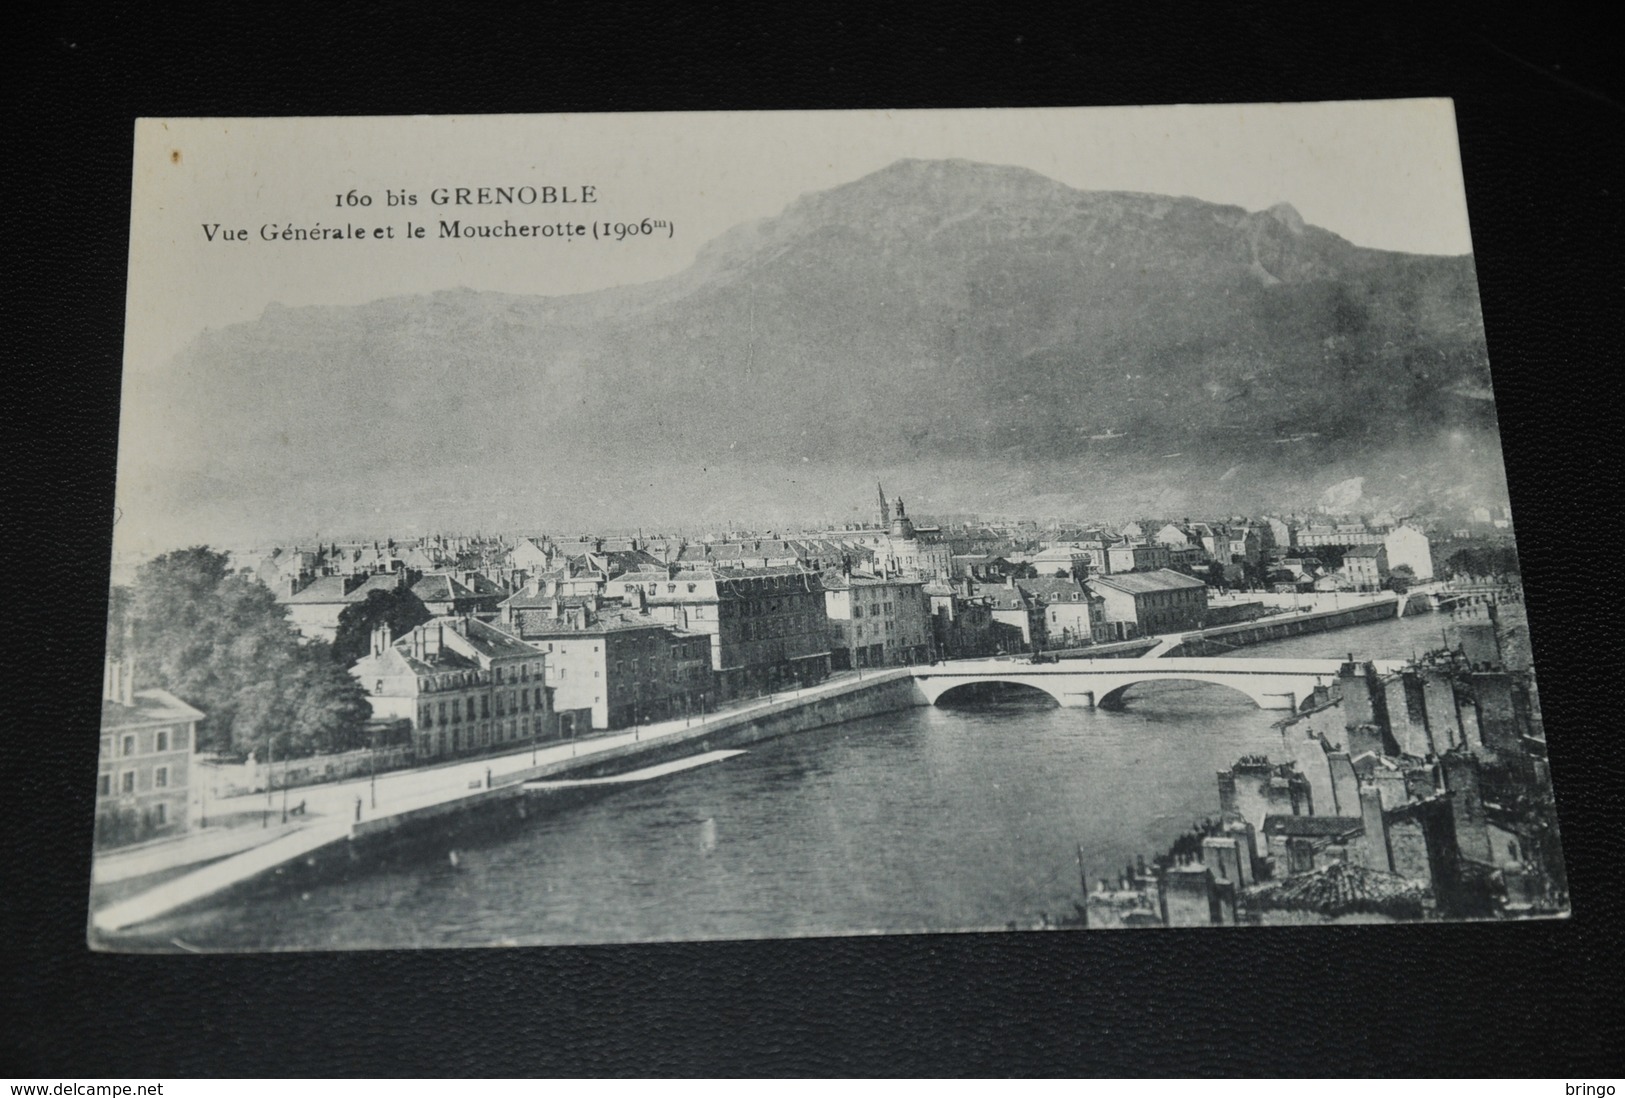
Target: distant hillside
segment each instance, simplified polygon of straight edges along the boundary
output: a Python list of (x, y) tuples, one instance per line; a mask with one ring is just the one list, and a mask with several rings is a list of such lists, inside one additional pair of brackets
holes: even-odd
[(1423, 462), (1463, 493), (1502, 483), (1472, 258), (1418, 256), (1361, 249), (1278, 206), (1260, 214), (1186, 198), (1073, 190), (1029, 170), (956, 161), (904, 161), (842, 187), (802, 197), (777, 217), (735, 228), (710, 244), (689, 271), (661, 282), (557, 299), (455, 291), (346, 308), (271, 308), (257, 321), (203, 334), (161, 381), (181, 442), (168, 513), (298, 525), (397, 513), (417, 521), (612, 522), (841, 509), (867, 499), (875, 474), (937, 507), (1010, 511), (1042, 507), (1246, 506), (1292, 494), (1305, 501), (1333, 481), (1360, 474), (1387, 500), (1420, 493), (1404, 479)]

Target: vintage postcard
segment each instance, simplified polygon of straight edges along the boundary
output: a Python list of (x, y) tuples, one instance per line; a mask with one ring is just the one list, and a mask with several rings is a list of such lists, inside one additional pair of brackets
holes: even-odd
[(1419, 101), (1146, 108), (374, 118), (144, 119), (136, 127), (123, 397), (88, 937), (97, 950), (191, 952), (521, 945), (971, 931), (1259, 926), (1562, 916), (1569, 907), (1450, 102)]

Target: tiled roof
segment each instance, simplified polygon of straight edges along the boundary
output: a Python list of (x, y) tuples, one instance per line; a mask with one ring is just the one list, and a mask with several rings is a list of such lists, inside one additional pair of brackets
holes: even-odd
[(292, 604), (327, 603), (348, 602), (346, 588), (346, 576), (318, 577), (292, 595), (281, 596), (279, 601)]
[(491, 596), (504, 595), (508, 593), (506, 588), (478, 572), (469, 573), (465, 586), (478, 596)]
[(395, 573), (380, 573), (369, 576), (346, 597), (347, 601), (356, 602), (364, 601), (372, 591), (382, 591), (387, 593), (396, 589), (399, 585), (399, 581)]
[(1090, 577), (1089, 583), (1115, 589), (1130, 594), (1142, 594), (1174, 590), (1201, 588), (1206, 586), (1204, 582), (1193, 577), (1166, 569), (1160, 569), (1152, 572), (1134, 573), (1118, 573)]
[(982, 584), (973, 586), (973, 595), (990, 599), (994, 609), (1011, 610), (1026, 610), (1030, 608), (1030, 599), (1020, 587), (1011, 588), (998, 584)]
[[(538, 654), (538, 650), (507, 631), (474, 618), (458, 621), (458, 631), (463, 639), (480, 654), (493, 659), (534, 656)], [(436, 619), (424, 627), (431, 628), (445, 619)], [(448, 620), (448, 632), (452, 627)]]
[(1395, 875), (1341, 862), (1334, 862), (1322, 869), (1247, 889), (1245, 895), (1247, 905), (1266, 911), (1273, 909), (1310, 911), (1329, 917), (1358, 912), (1372, 912), (1403, 919), (1421, 918), (1425, 889), (1423, 884)]
[(411, 587), (411, 592), (423, 602), (439, 602), (475, 598), (474, 592), (448, 574), (438, 573), (425, 576)]
[(204, 719), (204, 714), (161, 688), (150, 688), (134, 692), (134, 706), (127, 706), (105, 699), (102, 708), (101, 726), (103, 730), (165, 722), (188, 722)]
[(660, 620), (632, 612), (602, 614), (588, 624), (577, 626), (567, 619), (535, 618), (527, 615), (522, 628), (528, 637), (587, 636), (606, 633), (640, 630), (662, 630), (672, 632), (680, 632), (669, 624)]
[(1363, 833), (1363, 823), (1359, 817), (1315, 816), (1272, 814), (1265, 817), (1263, 830), (1266, 835), (1276, 835), (1290, 837), (1331, 838), (1344, 838)]
[(1075, 580), (1051, 576), (1017, 580), (1017, 585), (1027, 591), (1028, 595), (1041, 595), (1053, 602), (1088, 602), (1090, 593)]

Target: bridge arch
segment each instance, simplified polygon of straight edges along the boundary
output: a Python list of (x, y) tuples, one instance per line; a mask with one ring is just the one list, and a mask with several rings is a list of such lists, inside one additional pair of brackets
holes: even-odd
[(1193, 682), (1224, 687), (1247, 698), (1262, 709), (1297, 709), (1299, 698), (1297, 691), (1276, 689), (1277, 684), (1266, 682), (1251, 683), (1233, 676), (1211, 675), (1191, 672), (1154, 675), (1139, 675), (1108, 685), (1103, 683), (1096, 698), (1099, 708), (1120, 709), (1126, 706), (1124, 695), (1136, 686), (1159, 682)]
[(936, 706), (942, 698), (961, 688), (994, 684), (1012, 685), (1030, 688), (1048, 696), (1063, 707), (1073, 703), (1057, 688), (1059, 684), (1044, 681), (1043, 676), (1021, 676), (1017, 675), (1001, 676), (973, 675), (960, 678), (933, 678), (918, 682), (927, 703)]

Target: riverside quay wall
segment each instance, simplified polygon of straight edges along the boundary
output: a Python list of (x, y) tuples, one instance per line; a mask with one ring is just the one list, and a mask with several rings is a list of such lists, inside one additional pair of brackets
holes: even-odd
[(710, 714), (692, 723), (671, 722), (635, 731), (629, 742), (623, 733), (612, 743), (579, 742), (572, 757), (558, 758), (434, 792), (363, 816), (359, 798), (356, 820), (323, 820), (193, 871), (92, 912), (89, 942), (94, 947), (162, 916), (263, 889), (280, 889), (351, 872), (358, 862), (399, 853), (442, 858), (455, 854), (456, 835), (477, 831), (495, 836), (519, 826), (529, 816), (559, 811), (616, 787), (591, 781), (625, 774), (636, 781), (646, 772), (677, 771), (682, 761), (769, 739), (926, 704), (909, 667), (880, 670), (755, 701), (736, 710)]
[(1176, 645), (1162, 652), (1166, 656), (1220, 656), (1241, 647), (1375, 622), (1426, 611), (1432, 608), (1425, 595), (1389, 596), (1360, 601), (1352, 606), (1310, 612), (1279, 614), (1233, 625), (1215, 627), (1184, 634)]
[(350, 840), (361, 850), (410, 838), (448, 823), (450, 818), (495, 810), (504, 819), (509, 812), (521, 818), (578, 802), (584, 791), (564, 797), (550, 790), (525, 787), (530, 783), (611, 777), (673, 761), (926, 704), (909, 668), (894, 668), (865, 674), (864, 678), (806, 688), (732, 712), (708, 714), (704, 720), (673, 730), (654, 730), (632, 742), (594, 750), (589, 740), (581, 744), (581, 755), (504, 774), (488, 787), (353, 824)]

